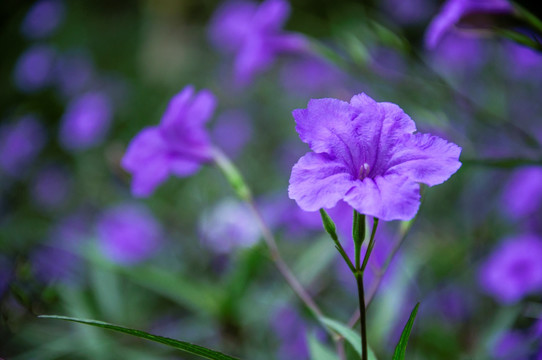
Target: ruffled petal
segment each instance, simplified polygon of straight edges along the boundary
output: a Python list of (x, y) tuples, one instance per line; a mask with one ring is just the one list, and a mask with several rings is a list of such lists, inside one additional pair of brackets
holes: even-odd
[(132, 191), (135, 196), (143, 197), (148, 196), (153, 192), (154, 188), (164, 181), (168, 175), (168, 168), (167, 149), (166, 144), (157, 127), (150, 127), (141, 131), (131, 142), (121, 162), (122, 167), (133, 175), (132, 186)]
[(178, 126), (179, 122), (182, 123), (185, 119), (185, 114), (190, 104), (190, 100), (194, 94), (194, 87), (190, 85), (187, 86), (180, 92), (173, 97), (168, 104), (167, 108), (162, 117), (160, 126), (168, 131), (175, 130)]
[(418, 210), (420, 202), (419, 185), (407, 178), (395, 175), (388, 176), (378, 176), (373, 179), (367, 177), (362, 181), (357, 181), (354, 187), (349, 190), (344, 199), (347, 203), (359, 212), (363, 214), (373, 216), (385, 221), (398, 220), (410, 220), (415, 216)]
[(288, 2), (284, 0), (265, 0), (258, 8), (252, 20), (254, 25), (262, 31), (280, 31), (280, 30), (288, 17), (290, 12), (290, 6)]
[(158, 127), (147, 127), (140, 132), (130, 143), (124, 156), (121, 162), (122, 167), (130, 173), (144, 169), (158, 157), (164, 156), (167, 148), (167, 146), (160, 132)]
[(354, 109), (346, 102), (334, 99), (329, 99), (316, 99), (310, 100), (306, 109), (298, 109), (293, 111), (293, 115), (296, 121), (296, 129), (302, 141), (308, 144), (311, 149), (317, 153), (327, 153), (343, 162), (353, 176), (357, 174), (360, 163), (360, 148), (359, 143), (352, 119), (355, 115)]
[(208, 121), (212, 115), (215, 109), (216, 105), (216, 98), (209, 90), (203, 89), (195, 96), (186, 113), (187, 124), (194, 126), (200, 126)]
[(458, 161), (461, 151), (460, 147), (441, 138), (427, 134), (413, 134), (405, 137), (394, 149), (388, 162), (385, 166), (387, 169), (385, 174), (396, 174), (407, 177), (412, 181), (424, 183), (430, 186), (436, 185), (444, 182), (461, 167), (461, 162)]
[(359, 146), (361, 149), (361, 157), (364, 160), (357, 166), (361, 166), (365, 162), (369, 167), (369, 175), (373, 177), (384, 174), (386, 169), (383, 165), (386, 164), (391, 156), (391, 151), (402, 138), (407, 134), (413, 133), (416, 129), (415, 123), (412, 120), (401, 108), (394, 104), (384, 102), (378, 103), (368, 96), (363, 93), (352, 98), (351, 103), (359, 112), (353, 122), (358, 139)]
[(165, 158), (157, 157), (153, 161), (148, 163), (146, 168), (137, 171), (133, 174), (131, 190), (133, 195), (136, 197), (148, 197), (153, 193), (157, 186), (166, 181), (169, 175), (169, 165)]
[(259, 36), (259, 34), (254, 34), (247, 37), (236, 57), (234, 66), (236, 81), (240, 84), (244, 85), (250, 83), (254, 75), (267, 69), (272, 63), (275, 57), (275, 52), (266, 42), (264, 37)]
[(289, 187), (289, 197), (297, 202), (297, 203), (304, 211), (315, 211), (321, 208), (333, 208), (337, 202), (344, 197), (347, 192), (354, 184), (354, 180), (344, 165), (330, 157), (328, 154), (319, 154), (310, 152), (303, 156), (293, 167)]

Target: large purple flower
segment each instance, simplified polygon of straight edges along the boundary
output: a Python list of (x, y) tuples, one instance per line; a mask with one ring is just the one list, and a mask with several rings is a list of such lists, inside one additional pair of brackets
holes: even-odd
[(542, 292), (542, 239), (532, 235), (523, 235), (507, 239), (496, 249), (484, 263), (481, 268), (479, 274), (479, 281), (483, 289), (488, 293), (495, 297), (500, 303), (513, 303), (518, 301), (524, 296), (536, 291)]
[(293, 114), (301, 140), (308, 144), (312, 151), (303, 156), (293, 167), (290, 180), (289, 195), (304, 210), (313, 211), (323, 208), (332, 208), (341, 198), (360, 213), (386, 220), (407, 220), (414, 217), (419, 207), (419, 182), (432, 186), (445, 181), (462, 166), (458, 160), (461, 148), (438, 137), (427, 134), (414, 133), (416, 129), (414, 122), (395, 104), (383, 102), (379, 103), (363, 93), (353, 97), (349, 103), (333, 99), (319, 99), (309, 101), (307, 109), (294, 110)]
[(208, 90), (202, 90), (196, 95), (192, 86), (187, 87), (171, 99), (159, 126), (148, 127), (142, 130), (131, 142), (122, 161), (122, 166), (133, 175), (132, 184), (132, 193), (136, 196), (142, 197), (149, 196), (157, 186), (166, 180), (170, 174), (183, 177), (193, 174), (200, 168), (201, 164), (212, 159), (212, 148), (209, 137), (204, 126), (212, 114), (216, 104), (215, 97)]
[(289, 14), (289, 4), (284, 0), (267, 0), (260, 4), (248, 1), (232, 1), (225, 4), (217, 10), (211, 22), (210, 29), (210, 39), (218, 49), (228, 53), (235, 53), (236, 57), (234, 66), (236, 79), (241, 83), (248, 83), (256, 73), (263, 71), (272, 64), (277, 55), (283, 53), (305, 51), (307, 47), (307, 40), (299, 34), (284, 33), (281, 29)]
[(441, 39), (450, 29), (459, 24), (472, 27), (488, 26), (482, 23), (488, 22), (487, 15), (510, 14), (513, 10), (511, 4), (506, 0), (448, 0), (443, 6), (440, 12), (433, 20), (429, 26), (426, 35), (425, 41), (428, 48), (434, 48), (439, 43)]

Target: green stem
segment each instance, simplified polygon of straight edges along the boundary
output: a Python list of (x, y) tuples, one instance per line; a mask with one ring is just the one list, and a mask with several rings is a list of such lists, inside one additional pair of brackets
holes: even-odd
[(355, 275), (357, 283), (359, 302), (360, 312), (361, 334), (361, 339), (362, 353), (361, 360), (368, 360), (367, 353), (367, 337), (366, 320), (365, 301), (364, 296), (363, 273), (359, 271), (356, 271)]
[(356, 270), (361, 269), (361, 249), (365, 236), (365, 215), (361, 214), (354, 209), (353, 220), (353, 237), (355, 248), (355, 266)]
[(364, 272), (373, 249), (375, 242), (375, 235), (377, 228), (379, 220), (378, 218), (374, 218), (373, 220), (373, 224), (372, 231), (369, 243), (363, 262), (361, 269), (362, 273)]

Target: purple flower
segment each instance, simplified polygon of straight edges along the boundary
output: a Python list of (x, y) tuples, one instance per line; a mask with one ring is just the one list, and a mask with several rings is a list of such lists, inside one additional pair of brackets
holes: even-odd
[(539, 81), (542, 76), (542, 55), (541, 53), (530, 48), (513, 42), (508, 42), (506, 48), (506, 54), (508, 57), (508, 64), (505, 65), (507, 70), (510, 71), (513, 76), (528, 80)]
[(209, 212), (205, 213), (201, 219), (199, 228), (203, 243), (218, 254), (227, 254), (236, 248), (252, 246), (260, 239), (260, 231), (257, 222), (249, 208), (243, 203), (236, 200), (229, 199), (221, 202), (213, 209)]
[(108, 97), (103, 92), (88, 92), (78, 97), (71, 101), (63, 117), (60, 132), (60, 141), (63, 147), (69, 150), (83, 150), (97, 145), (103, 141), (109, 129), (112, 118), (112, 106)]
[(217, 146), (223, 150), (229, 157), (237, 157), (246, 143), (250, 140), (252, 133), (252, 128), (250, 120), (246, 113), (239, 110), (230, 110), (228, 111), (224, 111), (217, 119), (212, 131), (212, 137)]
[(293, 167), (290, 180), (289, 195), (305, 211), (315, 211), (321, 208), (332, 208), (341, 198), (360, 213), (386, 220), (408, 220), (414, 217), (419, 207), (419, 182), (431, 186), (443, 183), (462, 166), (458, 160), (461, 148), (440, 138), (427, 134), (414, 133), (416, 129), (414, 122), (397, 105), (390, 103), (378, 103), (364, 93), (353, 97), (349, 103), (333, 99), (319, 99), (309, 101), (307, 109), (294, 110), (293, 114), (301, 140), (308, 144), (312, 151), (303, 156)]
[(384, 0), (383, 5), (387, 13), (388, 13), (396, 20), (400, 23), (408, 25), (422, 22), (429, 18), (435, 7), (433, 2), (429, 0)]
[(204, 127), (214, 110), (216, 102), (214, 96), (207, 90), (203, 90), (195, 95), (193, 86), (187, 86), (184, 90), (174, 96), (169, 103), (159, 126), (148, 127), (142, 130), (131, 142), (122, 161), (122, 167), (133, 175), (132, 184), (132, 192), (135, 196), (142, 197), (149, 196), (157, 186), (166, 180), (170, 174), (180, 177), (188, 176), (196, 172), (204, 162), (212, 160), (212, 148), (209, 137)]
[(83, 52), (76, 51), (72, 51), (62, 55), (56, 61), (54, 74), (55, 78), (55, 82), (61, 94), (65, 96), (71, 96), (79, 93), (89, 86), (93, 77), (94, 67), (91, 59)]
[(236, 1), (228, 2), (219, 8), (213, 17), (210, 27), (210, 39), (217, 48), (228, 53), (235, 53), (236, 57), (234, 66), (235, 76), (240, 83), (248, 83), (254, 75), (269, 68), (277, 56), (282, 53), (306, 51), (307, 47), (307, 40), (302, 36), (297, 34), (285, 33), (281, 29), (289, 14), (289, 4), (284, 0), (265, 0), (262, 4), (246, 1)]
[(429, 26), (426, 35), (425, 41), (428, 48), (434, 48), (440, 41), (442, 37), (456, 25), (467, 25), (478, 27), (484, 24), (472, 24), (473, 20), (482, 20), (487, 21), (484, 16), (491, 15), (508, 14), (512, 12), (512, 7), (507, 0), (447, 0), (439, 13), (433, 20)]
[(73, 252), (62, 247), (58, 247), (55, 243), (50, 245), (40, 246), (31, 254), (30, 261), (32, 265), (32, 269), (35, 276), (41, 281), (46, 283), (60, 281), (67, 283), (75, 283), (80, 277), (80, 271), (81, 259)]
[(64, 169), (57, 167), (49, 167), (40, 171), (36, 177), (32, 189), (33, 198), (37, 206), (49, 210), (58, 208), (66, 202), (70, 191), (71, 184), (71, 180), (68, 174)]
[(285, 306), (275, 311), (272, 321), (272, 327), (280, 341), (279, 353), (279, 357), (281, 360), (308, 359), (309, 355), (308, 350), (308, 346), (306, 340), (307, 327), (303, 320), (295, 309), (288, 306)]
[(496, 342), (491, 351), (492, 358), (497, 359), (503, 359), (526, 360), (527, 358), (528, 341), (523, 333), (519, 331), (507, 331), (501, 334), (500, 334)]
[(286, 64), (281, 71), (281, 81), (284, 87), (293, 95), (302, 96), (305, 94), (308, 96), (324, 92), (329, 93), (330, 89), (340, 89), (346, 79), (345, 75), (331, 64), (315, 57), (303, 57), (294, 60)]
[(123, 264), (134, 264), (142, 261), (153, 255), (161, 241), (162, 235), (162, 229), (160, 225), (148, 210), (142, 206), (132, 205), (120, 205), (106, 211), (99, 220), (97, 226), (97, 230), (101, 248), (104, 253), (112, 262)]
[(501, 244), (482, 265), (479, 272), (479, 281), (484, 291), (496, 298), (497, 301), (505, 304), (517, 302), (526, 295), (533, 292), (542, 291), (542, 252), (542, 239), (532, 235), (522, 235), (511, 238), (505, 239)]
[(44, 45), (35, 45), (24, 52), (17, 61), (14, 73), (14, 79), (16, 87), (20, 90), (28, 93), (37, 91), (49, 85), (52, 78), (52, 74), (55, 58), (55, 52), (51, 47)]
[(21, 32), (28, 38), (34, 39), (47, 37), (55, 31), (64, 18), (65, 10), (64, 4), (60, 1), (54, 0), (42, 0), (36, 2), (29, 10), (21, 25)]
[(487, 59), (483, 43), (480, 39), (463, 37), (455, 33), (450, 33), (445, 35), (436, 47), (431, 55), (436, 64), (439, 69), (448, 70), (448, 69), (457, 71), (464, 70), (476, 70), (485, 63)]
[(36, 157), (41, 150), (45, 143), (45, 130), (36, 117), (32, 115), (27, 115), (22, 117), (14, 123), (2, 125), (0, 128), (0, 167), (4, 173), (14, 177), (20, 176)]
[(515, 219), (519, 219), (534, 214), (542, 208), (542, 167), (530, 166), (518, 170), (513, 173), (503, 192), (502, 199), (503, 209), (507, 215)]

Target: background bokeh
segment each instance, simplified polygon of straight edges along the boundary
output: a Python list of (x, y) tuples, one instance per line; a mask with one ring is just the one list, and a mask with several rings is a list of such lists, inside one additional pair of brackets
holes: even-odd
[[(312, 45), (310, 53), (280, 53), (271, 65), (242, 84), (234, 78), (234, 57), (219, 50), (208, 31), (221, 2), (208, 0), (74, 1), (37, 1), (3, 1), (0, 5), (0, 78), (0, 357), (11, 359), (194, 359), (156, 344), (80, 325), (36, 318), (42, 314), (56, 314), (103, 320), (214, 348), (245, 359), (308, 359), (307, 334), (332, 349), (332, 342), (275, 270), (249, 210), (240, 202), (215, 166), (204, 166), (194, 177), (171, 178), (146, 199), (134, 198), (130, 192), (130, 175), (119, 166), (128, 143), (143, 127), (157, 125), (171, 97), (189, 84), (214, 92), (219, 104), (208, 127), (212, 140), (230, 156), (246, 178), (288, 264), (328, 316), (346, 323), (358, 305), (354, 280), (323, 231), (318, 213), (303, 213), (286, 194), (292, 165), (309, 149), (298, 139), (291, 110), (305, 107), (310, 98), (330, 97), (348, 101), (353, 95), (364, 92), (378, 101), (395, 102), (416, 121), (419, 131), (432, 133), (462, 146), (462, 167), (449, 181), (434, 188), (422, 188), (422, 207), (413, 223), (381, 223), (367, 283), (374, 282), (394, 243), (404, 235), (405, 239), (368, 311), (369, 343), (381, 360), (389, 358), (412, 308), (419, 301), (421, 305), (407, 352), (407, 359), (542, 359), (542, 172), (542, 56), (532, 50), (487, 33), (449, 33), (434, 50), (426, 50), (423, 39), (428, 25), (442, 4), (432, 0), (340, 1), (293, 1), (285, 30), (307, 36)], [(338, 226), (342, 242), (350, 248), (351, 210), (341, 204), (329, 212)], [(538, 9), (527, 1), (522, 4), (536, 13)]]

